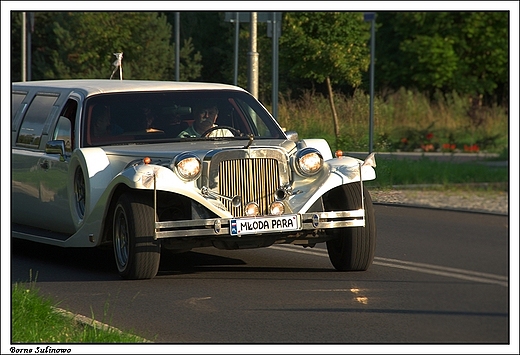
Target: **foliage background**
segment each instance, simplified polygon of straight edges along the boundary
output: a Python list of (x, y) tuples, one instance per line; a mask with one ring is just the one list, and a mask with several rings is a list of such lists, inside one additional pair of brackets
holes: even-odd
[[(508, 149), (509, 81), (509, 11), (395, 12), (377, 12), (376, 22), (375, 87), (374, 112), (375, 150), (411, 150), (460, 151), (476, 145), (477, 150), (503, 151)], [(282, 12), (282, 32), (279, 43), (279, 122), (288, 129), (299, 131), (302, 137), (325, 137), (336, 148), (352, 150), (366, 149), (368, 143), (367, 124), (369, 101), (370, 23), (364, 21), (362, 12), (315, 12)], [(35, 12), (31, 30), (32, 52), (31, 80), (81, 78), (110, 78), (116, 52), (123, 52), (123, 78), (128, 79), (174, 80), (175, 56), (175, 12)], [(180, 80), (233, 83), (235, 24), (225, 21), (225, 13), (214, 11), (180, 12)], [(267, 23), (259, 22), (257, 41), (259, 57), (259, 100), (270, 109), (272, 93), (272, 41), (267, 35)], [(11, 12), (11, 81), (19, 81), (21, 77), (21, 12)], [(249, 23), (240, 23), (238, 85), (247, 89), (248, 60), (250, 48)], [(331, 107), (337, 116), (330, 120)]]
[[(426, 12), (382, 12), (376, 14), (376, 93), (396, 92), (402, 87), (433, 95), (437, 91), (482, 96), (486, 104), (496, 103), (500, 105), (508, 103), (509, 70), (509, 11)], [(124, 67), (128, 66), (128, 78), (153, 78), (172, 79), (174, 66), (174, 34), (175, 12), (35, 12), (32, 27), (33, 81), (60, 76), (83, 76), (108, 78), (115, 52), (124, 51)], [(364, 21), (362, 12), (283, 12), (281, 37), (279, 46), (280, 62), (280, 92), (299, 92), (313, 88), (325, 94), (322, 84), (326, 75), (331, 76), (341, 92), (349, 95), (357, 86), (367, 90), (369, 54), (370, 24)], [(197, 80), (233, 83), (234, 24), (224, 20), (225, 12), (180, 12), (181, 72), (185, 80)], [(272, 50), (271, 39), (267, 37), (267, 23), (261, 21), (258, 25), (258, 51), (260, 55), (260, 90), (268, 99), (271, 82)], [(20, 80), (21, 12), (11, 12), (12, 81)], [(247, 70), (249, 46), (249, 23), (240, 23), (239, 85), (247, 88)]]

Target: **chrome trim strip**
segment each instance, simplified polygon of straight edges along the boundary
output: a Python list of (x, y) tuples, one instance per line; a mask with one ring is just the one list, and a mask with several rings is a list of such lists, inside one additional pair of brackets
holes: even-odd
[[(231, 218), (214, 218), (210, 219), (203, 219), (191, 220), (173, 221), (155, 222), (155, 238), (159, 239), (166, 238), (193, 237), (199, 237), (208, 236), (241, 238), (238, 236), (231, 236), (229, 230)], [(275, 232), (274, 234), (286, 235), (305, 234), (309, 234), (319, 230), (336, 228), (355, 227), (365, 227), (364, 210), (360, 209), (351, 211), (323, 212), (307, 213), (301, 214), (302, 227), (299, 231)], [(214, 227), (217, 222), (221, 227), (217, 233)], [(320, 217), (316, 226), (312, 223), (316, 223), (315, 216)]]

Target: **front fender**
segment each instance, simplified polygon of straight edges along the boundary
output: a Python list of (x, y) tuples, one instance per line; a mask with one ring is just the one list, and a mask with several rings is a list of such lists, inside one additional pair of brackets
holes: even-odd
[(293, 192), (289, 199), (289, 204), (294, 212), (302, 213), (306, 213), (313, 204), (322, 196), (329, 191), (336, 187), (347, 184), (362, 181), (374, 180), (376, 177), (375, 168), (375, 160), (373, 166), (366, 164), (361, 160), (350, 157), (342, 157), (340, 158), (333, 158), (324, 162), (324, 166), (318, 178), (313, 180), (305, 179), (295, 183), (293, 187)]
[(101, 242), (102, 221), (110, 216), (107, 216), (109, 205), (115, 190), (122, 184), (133, 190), (154, 190), (154, 175), (155, 177), (155, 189), (158, 191), (163, 191), (175, 193), (185, 196), (201, 204), (222, 218), (232, 218), (230, 213), (219, 208), (217, 202), (212, 203), (201, 195), (195, 181), (186, 182), (179, 178), (172, 170), (167, 167), (153, 164), (136, 164), (125, 169), (116, 175), (104, 189), (103, 193), (97, 200), (94, 206), (76, 235), (81, 235), (83, 239), (89, 236), (93, 243), (98, 244)]
[(221, 202), (206, 199), (201, 193), (197, 185), (196, 180), (192, 181), (184, 181), (168, 167), (151, 164), (139, 164), (127, 168), (115, 177), (107, 190), (113, 191), (117, 185), (123, 184), (132, 189), (147, 190), (153, 190), (170, 192), (185, 196), (201, 204), (219, 216), (225, 218), (231, 217), (231, 214), (223, 209), (224, 207), (219, 208)]

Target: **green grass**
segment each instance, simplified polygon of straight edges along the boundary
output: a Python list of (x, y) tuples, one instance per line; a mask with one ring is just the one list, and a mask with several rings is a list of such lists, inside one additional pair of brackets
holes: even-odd
[(470, 186), (482, 188), (482, 186), (489, 189), (508, 189), (509, 175), (509, 171), (507, 166), (492, 166), (479, 162), (467, 162), (435, 161), (424, 157), (418, 160), (404, 159), (381, 159), (377, 160), (376, 174), (376, 180), (367, 182), (367, 186), (371, 187), (386, 188), (398, 185), (432, 185), (441, 186), (445, 188), (466, 188)]
[(142, 343), (147, 341), (130, 333), (123, 333), (114, 328), (108, 327), (103, 328), (96, 325), (75, 321), (69, 316), (58, 312), (56, 307), (51, 301), (40, 296), (39, 291), (35, 286), (34, 282), (28, 283), (17, 283), (13, 285), (12, 292), (12, 343), (57, 343), (80, 344), (103, 343)]

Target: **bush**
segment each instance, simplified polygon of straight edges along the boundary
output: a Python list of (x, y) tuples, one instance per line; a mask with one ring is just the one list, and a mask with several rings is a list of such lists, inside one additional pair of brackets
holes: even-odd
[[(508, 118), (506, 109), (502, 107), (485, 107), (477, 105), (467, 97), (462, 97), (454, 93), (447, 95), (437, 93), (431, 101), (424, 94), (402, 89), (392, 94), (374, 98), (374, 150), (379, 152), (388, 151), (433, 151), (456, 152), (501, 152), (508, 149)], [(340, 149), (346, 151), (367, 151), (369, 143), (369, 95), (358, 89), (350, 98), (340, 94), (335, 94), (335, 103), (340, 125), (340, 134), (336, 143), (333, 120), (328, 99), (322, 95), (307, 91), (300, 99), (294, 100), (282, 95), (280, 99), (278, 121), (287, 130), (297, 131), (302, 138), (325, 138), (333, 149)]]

